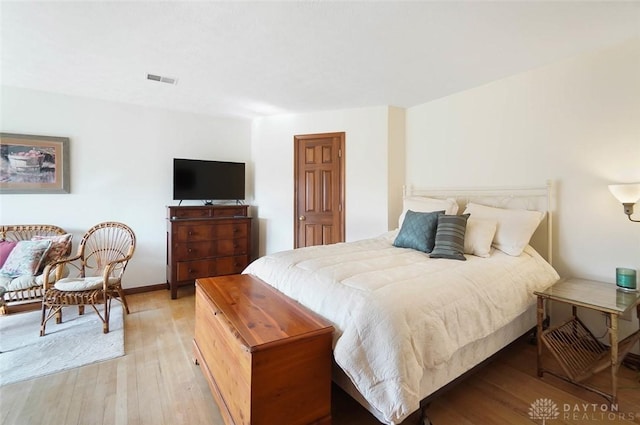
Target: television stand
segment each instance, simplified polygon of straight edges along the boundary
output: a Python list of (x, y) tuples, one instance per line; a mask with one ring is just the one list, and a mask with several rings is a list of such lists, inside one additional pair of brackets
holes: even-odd
[(193, 285), (195, 279), (200, 278), (241, 273), (251, 260), (251, 225), (252, 219), (248, 215), (248, 205), (202, 205), (198, 206), (167, 206), (167, 263), (166, 278), (172, 299), (177, 298), (178, 286)]

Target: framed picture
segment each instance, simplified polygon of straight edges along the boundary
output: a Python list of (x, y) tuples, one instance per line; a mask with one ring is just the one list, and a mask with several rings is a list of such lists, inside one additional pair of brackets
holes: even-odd
[(0, 133), (0, 193), (15, 194), (44, 193), (69, 193), (69, 138)]

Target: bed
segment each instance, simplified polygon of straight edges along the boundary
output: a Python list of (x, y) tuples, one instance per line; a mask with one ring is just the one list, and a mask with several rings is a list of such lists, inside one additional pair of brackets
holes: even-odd
[[(542, 187), (506, 189), (409, 189), (405, 191), (403, 212), (397, 229), (372, 238), (353, 242), (303, 248), (266, 255), (253, 262), (244, 272), (252, 274), (331, 321), (336, 329), (333, 339), (334, 381), (384, 424), (399, 424), (422, 406), (421, 402), (534, 327), (536, 323), (534, 291), (544, 289), (557, 281), (558, 275), (551, 265), (552, 241), (552, 184)], [(430, 253), (398, 242), (415, 220), (432, 220), (436, 216), (435, 240)], [(432, 258), (435, 252), (449, 252), (444, 228), (448, 219), (467, 223), (463, 256)]]

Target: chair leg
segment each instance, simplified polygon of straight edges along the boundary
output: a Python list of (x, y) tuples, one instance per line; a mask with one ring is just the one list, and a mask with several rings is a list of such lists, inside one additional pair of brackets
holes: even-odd
[(125, 308), (126, 313), (128, 314), (130, 313), (129, 309), (124, 292), (122, 287), (120, 286), (118, 286), (117, 291), (120, 299)]
[(55, 316), (56, 314), (56, 324), (61, 324), (62, 322), (62, 308), (60, 308), (56, 311)]
[(106, 295), (105, 299), (104, 308), (104, 313), (103, 332), (105, 334), (109, 332), (110, 307), (110, 297)]
[(41, 325), (40, 336), (44, 336), (46, 332), (46, 324), (49, 320), (55, 316), (56, 322), (61, 315), (62, 306), (49, 306), (43, 303), (42, 310), (41, 321)]
[(46, 318), (46, 306), (43, 302), (42, 306), (41, 323), (40, 333), (40, 337), (45, 336)]
[(78, 308), (78, 315), (83, 315), (85, 311), (84, 306), (85, 305), (79, 305)]

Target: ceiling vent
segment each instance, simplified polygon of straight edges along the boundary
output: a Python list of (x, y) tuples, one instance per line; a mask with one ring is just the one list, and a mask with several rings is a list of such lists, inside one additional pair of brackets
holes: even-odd
[(147, 74), (147, 79), (149, 80), (161, 82), (169, 84), (176, 85), (177, 83), (177, 78), (171, 77), (162, 76), (151, 74)]

